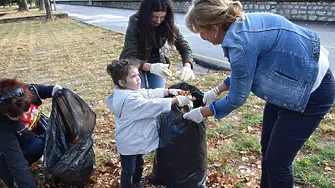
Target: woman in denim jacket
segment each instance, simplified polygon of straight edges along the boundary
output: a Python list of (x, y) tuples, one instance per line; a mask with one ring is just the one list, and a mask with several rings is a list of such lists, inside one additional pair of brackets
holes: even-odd
[(140, 61), (140, 68), (143, 72), (141, 78), (142, 88), (154, 89), (157, 88), (165, 88), (165, 77), (173, 75), (169, 68), (168, 45), (175, 46), (177, 50), (180, 54), (183, 62), (183, 67), (181, 71), (181, 77), (184, 81), (195, 77), (193, 71), (193, 56), (189, 45), (180, 32), (178, 28), (174, 23), (174, 11), (170, 0), (143, 0), (140, 5), (138, 12), (129, 18), (128, 26), (126, 32), (124, 46), (119, 59), (135, 59)]
[[(292, 168), (292, 163), (297, 153), (318, 126), (323, 118), (330, 110), (334, 103), (335, 93), (335, 84), (333, 76), (329, 68), (328, 51), (320, 45), (320, 39), (317, 33), (294, 24), (281, 16), (268, 13), (255, 13), (245, 14), (241, 13), (242, 5), (239, 1), (221, 0), (194, 0), (192, 5), (186, 17), (186, 25), (193, 33), (200, 33), (201, 38), (210, 42), (214, 45), (220, 45), (229, 61), (231, 66), (231, 75), (218, 85), (204, 94), (204, 102), (209, 106), (198, 108), (184, 114), (184, 118), (199, 122), (210, 115), (218, 119), (224, 118), (231, 112), (244, 104), (250, 92), (267, 101), (264, 109), (261, 142), (263, 156), (262, 161), (262, 172), (261, 187), (293, 187), (294, 178)], [(229, 90), (228, 95), (216, 101), (221, 92)]]

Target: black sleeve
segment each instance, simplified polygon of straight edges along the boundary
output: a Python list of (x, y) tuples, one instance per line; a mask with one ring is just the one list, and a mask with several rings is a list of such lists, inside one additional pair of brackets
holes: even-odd
[(35, 87), (36, 87), (38, 94), (39, 95), (41, 99), (45, 99), (53, 97), (52, 96), (52, 91), (54, 87), (53, 85), (48, 86), (37, 84), (31, 84)]
[(4, 133), (3, 129), (1, 132), (0, 130), (0, 149), (8, 167), (8, 169), (14, 179), (14, 180), (19, 188), (37, 188), (37, 186), (35, 180), (34, 180), (32, 175), (29, 170), (28, 164), (23, 155), (20, 146), (15, 132), (13, 131), (5, 131)]

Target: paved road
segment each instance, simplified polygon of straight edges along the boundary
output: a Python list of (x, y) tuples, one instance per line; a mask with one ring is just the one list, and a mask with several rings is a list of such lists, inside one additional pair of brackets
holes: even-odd
[[(129, 16), (135, 13), (135, 10), (131, 10), (108, 8), (101, 7), (79, 6), (70, 5), (58, 4), (56, 9), (68, 13), (69, 16), (75, 19), (94, 25), (117, 31), (123, 33), (125, 33), (127, 27), (128, 21)], [(220, 46), (214, 46), (208, 42), (204, 41), (196, 34), (191, 33), (185, 26), (184, 18), (184, 14), (176, 13), (175, 20), (177, 25), (186, 39), (189, 43), (197, 59), (204, 60), (208, 62), (216, 63), (216, 65), (220, 65), (220, 68), (225, 67), (229, 67), (229, 65), (225, 59), (224, 59), (222, 50)], [(306, 27), (318, 32), (321, 38), (321, 43), (330, 53), (329, 57), (331, 69), (335, 74), (335, 24), (330, 24), (318, 22), (304, 22), (300, 21), (298, 22), (294, 22), (304, 27)]]

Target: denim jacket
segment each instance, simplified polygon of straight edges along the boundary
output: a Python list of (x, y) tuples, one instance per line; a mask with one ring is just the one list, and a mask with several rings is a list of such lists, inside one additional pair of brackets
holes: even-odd
[(257, 96), (271, 103), (293, 111), (303, 112), (309, 99), (312, 88), (318, 73), (318, 63), (320, 51), (320, 39), (317, 33), (294, 24), (283, 17), (278, 15), (267, 13), (251, 13), (245, 15), (244, 19), (238, 19), (229, 26), (221, 46), (231, 65), (231, 76), (225, 79), (224, 83), (229, 87), (229, 91), (228, 95), (220, 100), (215, 102), (210, 105), (211, 112), (219, 119), (227, 116), (230, 112), (244, 104), (251, 90)]

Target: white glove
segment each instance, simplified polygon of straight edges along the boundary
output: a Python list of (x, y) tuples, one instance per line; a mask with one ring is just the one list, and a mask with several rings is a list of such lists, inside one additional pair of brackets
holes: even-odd
[(218, 94), (217, 96), (216, 88), (215, 88), (211, 89), (211, 90), (204, 93), (203, 102), (206, 104), (204, 105), (208, 105), (210, 104), (214, 101), (217, 100)]
[(151, 64), (150, 71), (152, 73), (160, 76), (164, 78), (164, 77), (168, 76), (172, 76), (172, 72), (170, 71), (168, 67), (170, 66), (168, 64), (158, 63), (153, 63), (155, 64)]
[(200, 107), (195, 109), (194, 109), (190, 111), (189, 112), (184, 114), (183, 117), (185, 119), (187, 119), (195, 122), (198, 123), (202, 122), (205, 118), (203, 116), (200, 111)]
[(52, 90), (52, 96), (54, 96), (54, 94), (58, 91), (62, 89), (62, 87), (58, 85), (55, 85)]
[(187, 96), (176, 96), (178, 103), (177, 105), (180, 107), (186, 106), (191, 103), (191, 101), (189, 97)]
[(170, 94), (174, 96), (180, 95), (178, 94), (181, 92), (183, 91), (180, 89), (168, 89), (169, 93)]
[(187, 80), (191, 78), (191, 79), (195, 79), (195, 76), (193, 70), (192, 71), (191, 67), (185, 66), (182, 68), (181, 79), (183, 80)]

